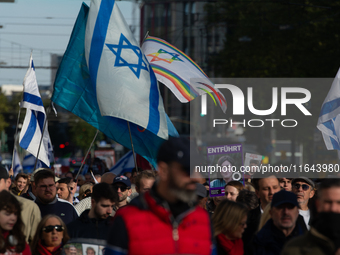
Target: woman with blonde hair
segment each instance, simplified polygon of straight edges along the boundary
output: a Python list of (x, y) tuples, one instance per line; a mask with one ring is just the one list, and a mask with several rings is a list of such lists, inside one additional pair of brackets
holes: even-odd
[(31, 244), (32, 255), (60, 255), (62, 250), (63, 245), (67, 243), (70, 238), (69, 237), (65, 223), (61, 219), (61, 218), (55, 215), (50, 214), (43, 217), (41, 221), (37, 227), (36, 233)]
[(213, 225), (214, 229), (214, 233), (217, 243), (217, 254), (240, 255), (244, 254), (242, 235), (246, 226), (248, 209), (245, 205), (232, 201), (225, 199), (218, 205), (212, 218)]

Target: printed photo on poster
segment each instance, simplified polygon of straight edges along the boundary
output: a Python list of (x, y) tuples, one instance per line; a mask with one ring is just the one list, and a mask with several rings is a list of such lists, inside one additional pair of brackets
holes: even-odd
[(244, 175), (246, 179), (251, 179), (255, 173), (259, 171), (260, 167), (261, 163), (262, 165), (262, 161), (264, 158), (264, 156), (256, 154), (247, 153), (245, 154), (244, 165)]
[(241, 166), (243, 166), (243, 159), (242, 144), (230, 144), (232, 145), (227, 145), (207, 147), (207, 154), (209, 165), (209, 188), (211, 197), (224, 195), (224, 188), (227, 183), (234, 180), (243, 182), (243, 175), (240, 171)]

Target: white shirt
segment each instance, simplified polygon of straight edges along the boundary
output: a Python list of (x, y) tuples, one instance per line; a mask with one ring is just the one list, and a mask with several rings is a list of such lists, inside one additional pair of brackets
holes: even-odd
[(299, 209), (299, 213), (302, 217), (303, 216), (306, 226), (309, 231), (310, 228), (309, 224), (310, 216), (310, 212), (309, 208), (308, 210), (303, 210)]

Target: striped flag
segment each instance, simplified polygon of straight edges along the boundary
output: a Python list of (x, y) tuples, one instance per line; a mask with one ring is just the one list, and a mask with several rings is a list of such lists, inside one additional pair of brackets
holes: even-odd
[[(50, 136), (49, 138), (47, 123), (46, 124), (45, 130), (43, 133), (44, 124), (46, 117), (45, 111), (41, 97), (39, 92), (38, 85), (36, 79), (35, 70), (33, 62), (32, 55), (31, 54), (30, 60), (29, 67), (25, 77), (23, 85), (24, 89), (23, 99), (21, 103), (21, 107), (27, 109), (20, 135), (19, 143), (21, 147), (29, 152), (43, 162), (45, 165), (50, 166), (49, 155), (48, 143), (50, 142)], [(43, 140), (41, 143), (39, 154), (38, 151), (39, 147), (42, 134), (43, 134)]]
[[(130, 115), (134, 115), (134, 118), (138, 118), (138, 113), (144, 121), (143, 115), (139, 112), (140, 108), (145, 110), (147, 104), (153, 110), (149, 112), (157, 112), (153, 104), (159, 105), (161, 99), (158, 93), (158, 89), (154, 88), (149, 92), (150, 96), (154, 96), (156, 100), (150, 102), (149, 97), (145, 98), (141, 93), (141, 98), (135, 98), (136, 95), (126, 98), (122, 102), (120, 98), (122, 108), (129, 109), (126, 116), (118, 117), (103, 116), (100, 110), (97, 91), (92, 83), (92, 78), (87, 65), (85, 57), (85, 48), (84, 44), (85, 38), (85, 33), (89, 12), (89, 8), (84, 2), (75, 23), (69, 43), (57, 72), (53, 93), (51, 100), (57, 104), (78, 116), (113, 140), (127, 148), (131, 148), (131, 144), (128, 126), (126, 120), (131, 120)], [(160, 116), (161, 110), (158, 116), (158, 113), (151, 117), (152, 128), (146, 128), (132, 122), (130, 124), (132, 138), (135, 152), (145, 158), (155, 167), (158, 149), (165, 140), (161, 136), (157, 135), (164, 125), (155, 124), (159, 121), (163, 120)], [(178, 136), (178, 133), (167, 115), (164, 113), (167, 124), (167, 132), (160, 132), (164, 134), (167, 133), (171, 136)], [(124, 81), (117, 90), (122, 92), (122, 97), (127, 95), (129, 84), (126, 87)], [(131, 73), (127, 77), (134, 76), (131, 80), (135, 80), (135, 75), (129, 67), (121, 67), (129, 69), (121, 72), (129, 71)], [(111, 88), (105, 92), (111, 93), (117, 88)], [(113, 104), (114, 100), (112, 97), (108, 105)], [(119, 106), (116, 110), (121, 111)], [(144, 75), (147, 71), (143, 69)], [(117, 78), (113, 77), (112, 82)], [(138, 86), (142, 84), (136, 83)], [(130, 87), (132, 91), (135, 89)]]
[(21, 164), (19, 156), (17, 150), (16, 145), (14, 148), (13, 157), (13, 161), (12, 165), (14, 177), (21, 171), (23, 170), (22, 164)]
[(216, 105), (219, 104), (224, 113), (228, 107), (224, 96), (209, 79), (207, 75), (203, 71), (191, 58), (171, 44), (159, 38), (148, 36), (142, 45), (142, 49), (156, 75), (157, 79), (170, 89), (180, 102), (185, 103), (190, 101), (202, 94), (209, 94), (213, 99)]
[(168, 133), (167, 122), (162, 98), (160, 93), (155, 75), (146, 58), (142, 52), (118, 7), (115, 0), (92, 0), (91, 3), (86, 27), (85, 42), (85, 55), (90, 75), (91, 81), (100, 110), (102, 116), (107, 116), (120, 118), (139, 125), (142, 129), (146, 129), (164, 139), (168, 139)]
[(328, 150), (340, 150), (340, 68), (333, 82), (330, 90), (328, 94), (323, 103), (319, 117), (317, 127), (322, 133), (324, 141)]

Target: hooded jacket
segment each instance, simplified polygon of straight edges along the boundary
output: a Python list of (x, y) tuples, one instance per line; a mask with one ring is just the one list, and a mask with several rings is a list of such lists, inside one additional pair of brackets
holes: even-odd
[(90, 210), (85, 210), (80, 216), (79, 218), (72, 222), (67, 225), (68, 235), (69, 233), (70, 238), (86, 238), (106, 240), (108, 235), (110, 221), (112, 217), (110, 215), (109, 217), (105, 219), (89, 218), (88, 214), (89, 214)]

